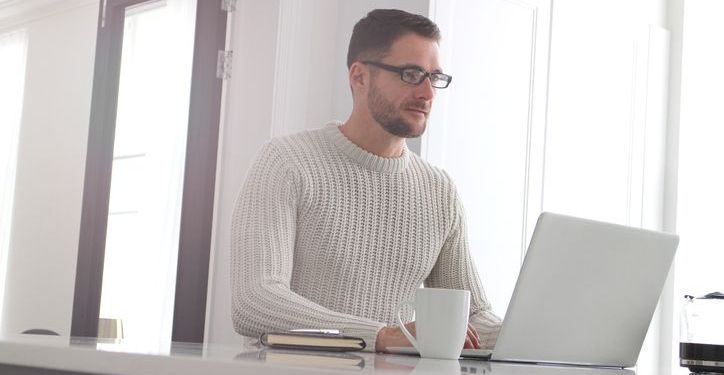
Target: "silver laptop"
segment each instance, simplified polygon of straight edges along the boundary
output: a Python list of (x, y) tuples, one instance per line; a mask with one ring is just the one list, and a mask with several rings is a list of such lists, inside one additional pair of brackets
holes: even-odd
[(630, 367), (635, 365), (655, 308), (672, 263), (679, 239), (676, 235), (599, 222), (544, 212), (539, 218), (511, 299), (498, 340), (492, 354), (492, 360), (578, 364), (619, 367)]
[[(635, 365), (664, 283), (670, 269), (679, 240), (677, 235), (600, 222), (550, 213), (542, 213), (538, 220), (496, 344), (492, 352), (492, 360), (540, 363), (550, 363), (620, 367), (630, 367)], [(463, 356), (483, 357), (490, 354), (480, 350), (463, 350)]]

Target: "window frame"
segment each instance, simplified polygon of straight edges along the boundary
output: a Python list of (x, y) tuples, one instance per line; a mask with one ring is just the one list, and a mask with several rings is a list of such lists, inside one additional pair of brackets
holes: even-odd
[[(212, 233), (216, 168), (223, 80), (217, 77), (217, 57), (226, 45), (227, 11), (222, 9), (222, 0), (198, 0), (197, 7), (187, 142), (173, 321), (172, 341), (203, 342), (204, 337), (209, 264)], [(86, 165), (71, 328), (71, 336), (97, 337), (102, 285), (111, 180), (124, 22), (126, 9), (150, 0), (102, 0), (99, 9), (94, 75)]]

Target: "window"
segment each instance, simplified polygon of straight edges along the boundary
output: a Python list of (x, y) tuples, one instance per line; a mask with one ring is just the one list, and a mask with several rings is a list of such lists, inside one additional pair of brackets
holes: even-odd
[(27, 45), (27, 34), (24, 30), (20, 30), (0, 35), (0, 89), (0, 315), (2, 311), (7, 255), (10, 242), (10, 232), (11, 226), (17, 157), (17, 150), (22, 110), (25, 74), (25, 64)]
[(166, 350), (170, 341), (201, 342), (204, 336), (207, 286), (218, 140), (222, 81), (217, 72), (217, 56), (225, 47), (227, 15), (220, 0), (106, 0), (103, 4), (97, 40), (87, 157), (71, 332), (73, 336), (97, 336), (106, 326), (117, 327), (112, 319), (124, 319), (124, 337), (134, 350)]
[(171, 0), (164, 2), (150, 2), (127, 8), (124, 29), (109, 208), (100, 314), (100, 319), (121, 319), (123, 326), (123, 335), (127, 342), (152, 350), (162, 350), (170, 344), (172, 326), (187, 134), (196, 8), (196, 0)]
[(681, 237), (675, 267), (674, 298), (673, 312), (672, 373), (684, 373), (678, 363), (678, 320), (684, 294), (699, 296), (714, 291), (724, 291), (724, 278), (720, 268), (724, 260), (720, 236), (724, 223), (721, 214), (724, 210), (724, 170), (721, 165), (724, 158), (724, 115), (721, 111), (721, 105), (724, 101), (724, 72), (721, 68), (724, 64), (724, 50), (720, 48), (724, 27), (719, 16), (724, 10), (724, 2), (717, 0), (686, 0), (684, 4), (684, 10), (679, 147), (679, 162), (677, 212), (677, 230)]
[[(449, 172), (458, 187), (467, 215), (470, 249), (495, 314), (505, 314), (537, 218), (541, 210), (634, 226), (660, 230), (663, 190), (667, 89), (668, 33), (661, 28), (643, 23), (641, 13), (631, 11), (631, 3), (607, 3), (598, 7), (581, 7), (578, 2), (520, 1), (472, 1), (437, 4), (435, 19), (446, 36), (440, 48), (443, 65), (455, 78), (450, 89), (438, 95), (424, 144), (423, 155)], [(658, 322), (655, 318), (650, 331), (651, 340), (642, 348), (638, 370), (644, 373), (658, 364)], [(610, 19), (618, 19), (616, 28), (610, 28)]]
[(481, 1), (440, 3), (435, 10), (435, 20), (445, 35), (451, 35), (449, 43), (441, 43), (443, 65), (455, 78), (450, 88), (438, 93), (429, 126), (423, 140), (422, 154), (431, 162), (444, 168), (454, 180), (465, 209), (470, 250), (494, 312), (504, 317), (535, 222), (541, 209), (543, 157), (543, 146), (546, 126), (545, 119), (549, 33), (551, 2), (544, 0), (531, 0), (523, 3), (513, 2)]

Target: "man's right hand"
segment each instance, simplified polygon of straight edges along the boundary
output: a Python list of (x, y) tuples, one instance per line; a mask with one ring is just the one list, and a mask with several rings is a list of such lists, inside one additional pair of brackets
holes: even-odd
[[(386, 351), (387, 347), (407, 347), (412, 346), (410, 342), (399, 327), (383, 327), (377, 334), (375, 351), (380, 352)], [(415, 322), (404, 324), (408, 331), (414, 336), (416, 336)]]
[[(375, 351), (380, 352), (385, 352), (388, 347), (408, 347), (412, 345), (399, 327), (385, 327), (378, 331), (376, 340)], [(480, 344), (479, 337), (476, 330), (472, 325), (468, 324), (468, 328), (464, 348), (469, 349), (475, 349), (480, 348)], [(412, 335), (416, 337), (416, 329), (415, 322), (411, 322), (404, 325)]]

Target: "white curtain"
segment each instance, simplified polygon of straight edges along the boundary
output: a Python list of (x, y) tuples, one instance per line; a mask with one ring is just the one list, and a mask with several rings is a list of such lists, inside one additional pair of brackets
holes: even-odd
[(27, 34), (23, 29), (0, 35), (0, 323), (2, 319), (2, 309), (5, 285), (5, 276), (10, 237), (17, 158), (17, 149), (22, 110), (25, 75), (25, 65), (28, 40)]

